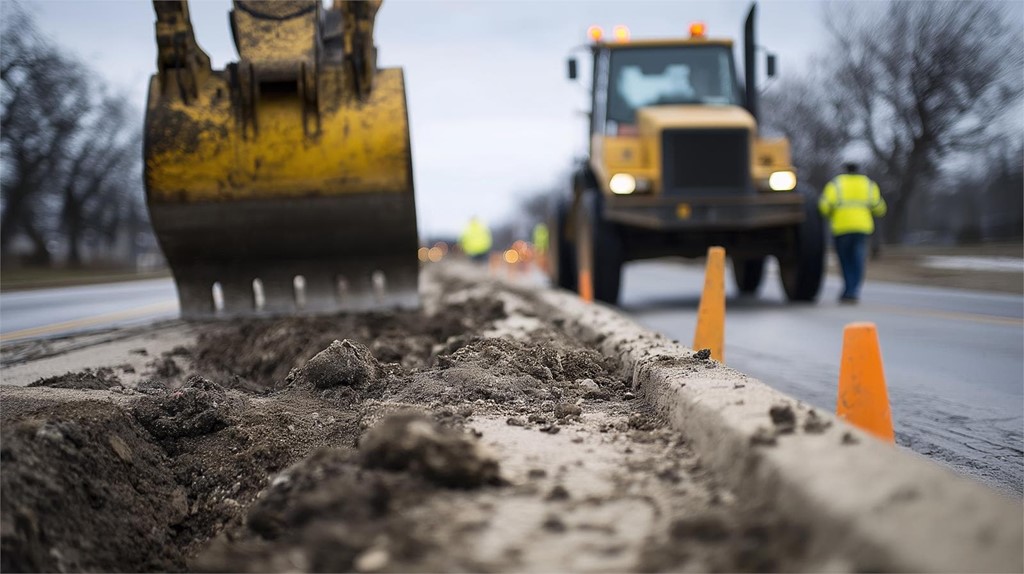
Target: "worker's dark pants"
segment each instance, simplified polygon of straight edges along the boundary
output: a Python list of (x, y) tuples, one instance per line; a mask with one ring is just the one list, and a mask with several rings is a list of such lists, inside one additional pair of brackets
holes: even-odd
[(845, 285), (842, 297), (849, 299), (858, 299), (865, 271), (867, 244), (868, 235), (863, 233), (848, 233), (834, 236), (835, 249), (840, 265)]

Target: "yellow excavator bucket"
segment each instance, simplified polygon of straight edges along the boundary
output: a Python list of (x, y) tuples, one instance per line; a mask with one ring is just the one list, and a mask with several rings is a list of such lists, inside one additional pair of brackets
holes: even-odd
[(233, 316), (266, 313), (320, 312), (418, 306), (418, 245), (407, 110), (402, 69), (378, 69), (372, 35), (374, 18), (381, 2), (337, 1), (328, 9), (317, 0), (265, 1), (235, 0), (229, 20), (240, 60), (216, 71), (195, 40), (186, 0), (155, 1), (158, 71), (151, 79), (145, 126), (145, 175), (147, 202), (153, 226), (174, 275), (183, 317)]

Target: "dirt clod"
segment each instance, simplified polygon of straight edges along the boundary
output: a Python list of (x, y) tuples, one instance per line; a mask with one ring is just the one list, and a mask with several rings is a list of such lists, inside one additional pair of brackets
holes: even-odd
[(776, 430), (779, 434), (786, 434), (794, 432), (796, 425), (796, 416), (794, 411), (790, 405), (777, 405), (770, 407), (769, 412), (772, 422), (775, 426)]
[(574, 418), (579, 418), (582, 413), (582, 409), (577, 405), (569, 403), (559, 403), (555, 408), (555, 415), (557, 419)]
[(342, 341), (335, 340), (325, 349), (309, 360), (301, 371), (307, 381), (316, 388), (323, 389), (340, 386), (360, 387), (379, 377), (380, 365), (365, 346), (357, 342), (346, 339)]
[(756, 446), (774, 446), (777, 444), (776, 433), (760, 426), (750, 437), (750, 444)]
[(570, 497), (568, 490), (564, 486), (560, 485), (556, 485), (549, 492), (546, 497), (547, 500), (568, 500)]
[(31, 383), (27, 386), (34, 387), (45, 387), (75, 389), (102, 390), (121, 386), (121, 381), (112, 368), (104, 367), (97, 369), (86, 369), (80, 372), (70, 372), (59, 376), (44, 378)]
[(226, 427), (229, 423), (227, 414), (228, 402), (225, 390), (215, 383), (200, 376), (192, 376), (181, 389), (142, 399), (136, 405), (132, 412), (139, 423), (158, 439), (174, 439), (205, 435)]
[(694, 356), (697, 360), (705, 361), (711, 357), (711, 350), (706, 348), (704, 349), (697, 350)]
[(442, 486), (458, 488), (472, 488), (500, 482), (498, 462), (484, 451), (474, 440), (459, 432), (441, 427), (431, 419), (417, 413), (402, 413), (389, 416), (365, 434), (360, 445), (360, 452), (363, 465), (368, 468), (380, 468), (396, 471), (410, 471)]
[(154, 375), (164, 379), (172, 379), (182, 374), (183, 371), (170, 355), (166, 355), (161, 358), (153, 361), (149, 365)]
[(815, 410), (810, 410), (804, 423), (803, 428), (804, 432), (810, 434), (821, 434), (831, 426), (831, 422), (819, 416)]

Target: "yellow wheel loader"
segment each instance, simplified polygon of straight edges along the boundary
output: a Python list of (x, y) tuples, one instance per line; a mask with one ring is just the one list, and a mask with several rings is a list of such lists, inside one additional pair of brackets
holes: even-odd
[(147, 201), (152, 223), (175, 278), (183, 317), (229, 316), (418, 306), (418, 244), (406, 99), (401, 68), (377, 69), (372, 27), (380, 2), (337, 0), (327, 9), (317, 0), (265, 1), (235, 0), (229, 18), (239, 60), (216, 71), (196, 42), (186, 0), (156, 1), (158, 68), (150, 83), (145, 126), (145, 177)]
[[(731, 39), (710, 38), (703, 23), (692, 24), (689, 37), (631, 41), (627, 28), (616, 26), (610, 39), (593, 26), (588, 49), (593, 58), (589, 157), (575, 168), (570, 197), (558, 197), (552, 212), (551, 273), (555, 285), (576, 290), (581, 276), (591, 284), (594, 299), (614, 304), (619, 298), (622, 265), (627, 261), (668, 256), (703, 257), (709, 246), (724, 246), (731, 259), (739, 292), (752, 295), (761, 286), (767, 256), (778, 258), (782, 288), (790, 301), (812, 301), (817, 297), (824, 273), (824, 228), (816, 204), (816, 193), (799, 185), (786, 138), (762, 138), (758, 132), (758, 94), (755, 78), (755, 5), (747, 15), (745, 37), (745, 83), (738, 83)], [(577, 78), (576, 59), (569, 60), (569, 78)], [(768, 56), (768, 76), (774, 75), (775, 57)]]

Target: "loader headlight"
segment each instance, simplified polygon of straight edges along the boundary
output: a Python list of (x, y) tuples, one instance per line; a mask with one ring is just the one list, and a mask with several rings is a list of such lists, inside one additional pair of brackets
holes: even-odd
[(636, 189), (636, 180), (631, 174), (619, 173), (613, 175), (609, 183), (609, 187), (612, 192), (616, 194), (624, 195), (633, 193)]
[(777, 171), (770, 174), (769, 181), (768, 181), (770, 189), (774, 191), (788, 191), (792, 190), (796, 187), (797, 179), (795, 173), (791, 171)]

